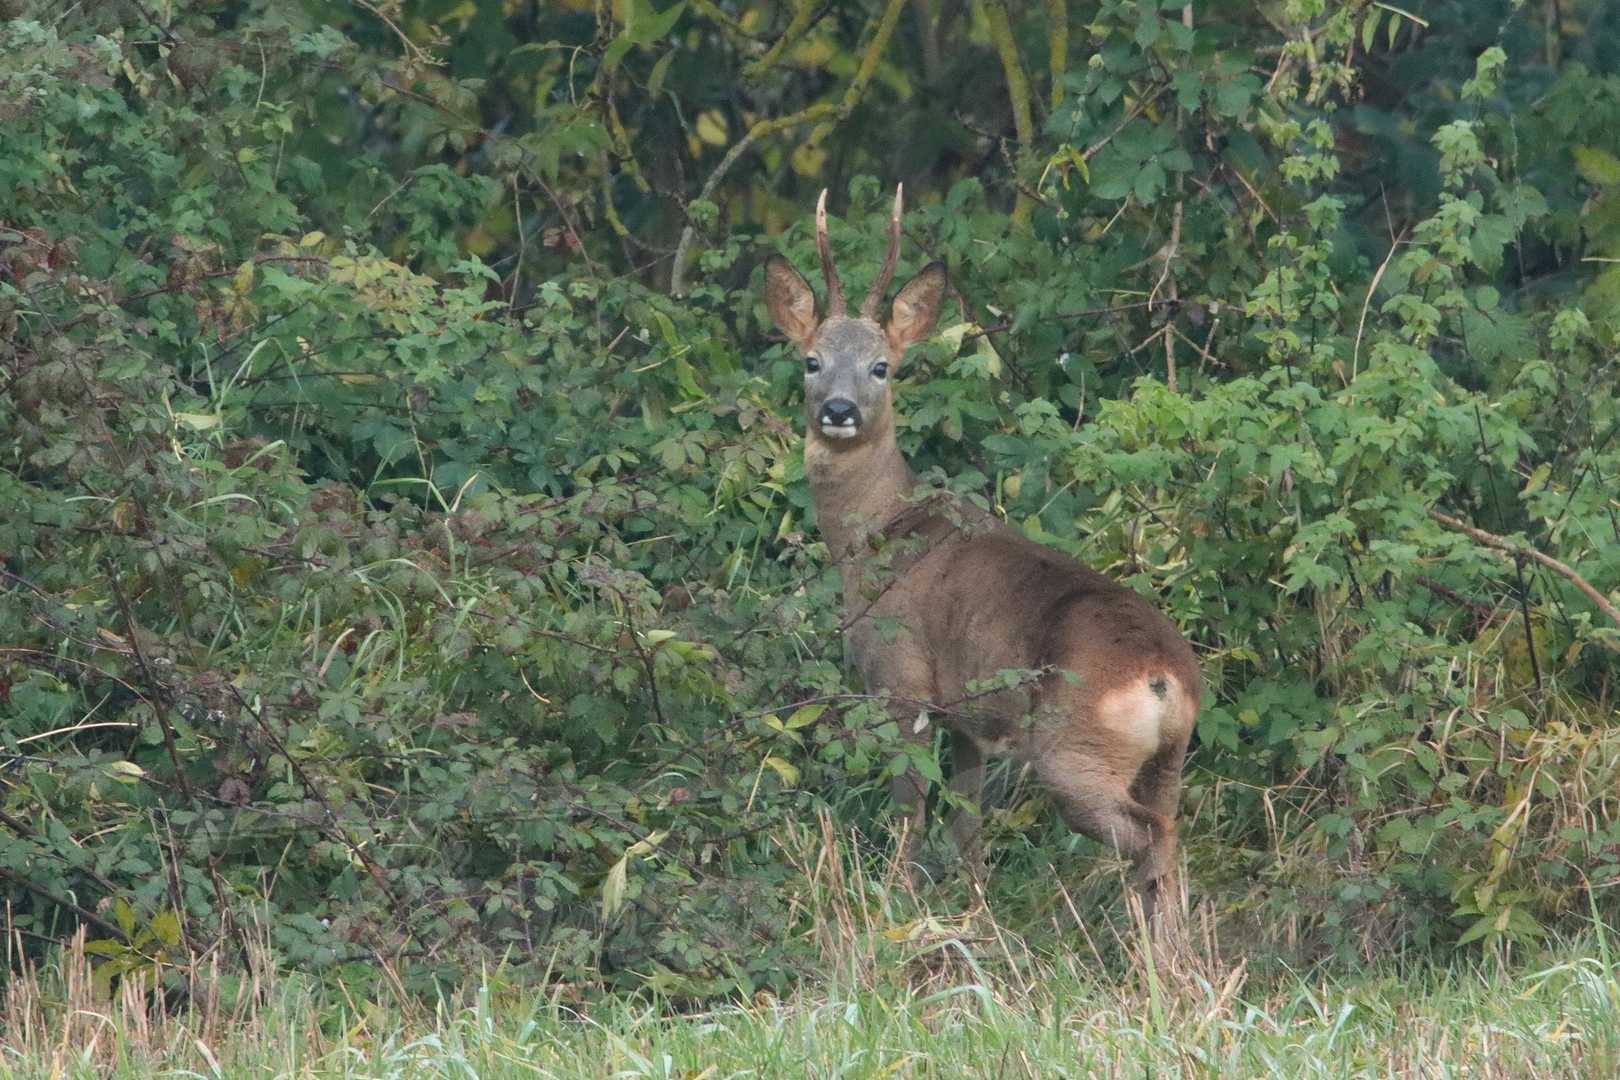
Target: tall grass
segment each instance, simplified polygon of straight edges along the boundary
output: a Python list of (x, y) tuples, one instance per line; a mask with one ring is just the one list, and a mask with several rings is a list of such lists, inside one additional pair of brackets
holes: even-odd
[(397, 992), (366, 1002), (271, 966), (267, 949), (255, 946), (234, 970), (223, 970), (217, 955), (196, 965), (157, 1003), (144, 985), (129, 979), (108, 996), (97, 991), (81, 938), (41, 969), (15, 964), (0, 1014), (0, 1072), (7, 1076), (262, 1076), (849, 1077), (1331, 1076), (1610, 1077), (1620, 1073), (1620, 988), (1609, 927), (1557, 941), (1534, 962), (1509, 963), (1498, 956), (1392, 957), (1363, 969), (1321, 967), (1303, 972), (1221, 953), (1222, 927), (1207, 904), (1190, 910), (1181, 896), (1179, 932), (1170, 947), (1148, 948), (1140, 925), (1113, 929), (1094, 913), (1060, 937), (1033, 924), (1021, 934), (1001, 921), (976, 893), (947, 911), (936, 889), (920, 897), (904, 888), (899, 874), (826, 820), (780, 840), (805, 881), (798, 921), (820, 959), (789, 999), (760, 996), (694, 1013), (676, 1011), (652, 993), (637, 998), (580, 996), (575, 987), (519, 985), (528, 976), (515, 968), (495, 968), (460, 993), (429, 1004)]

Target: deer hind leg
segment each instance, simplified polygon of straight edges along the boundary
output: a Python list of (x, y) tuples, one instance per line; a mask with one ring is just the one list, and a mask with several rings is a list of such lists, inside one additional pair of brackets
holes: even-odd
[(1179, 813), (1183, 763), (1186, 749), (1184, 744), (1177, 744), (1162, 749), (1144, 764), (1133, 785), (1133, 791), (1138, 801), (1156, 813), (1166, 826), (1155, 835), (1154, 842), (1138, 861), (1137, 878), (1143, 891), (1171, 881), (1175, 870), (1177, 843), (1176, 821)]
[(968, 734), (952, 731), (953, 767), (950, 788), (962, 803), (953, 812), (948, 827), (952, 839), (969, 872), (981, 881), (984, 877), (984, 853), (980, 835), (982, 827), (981, 808), (984, 784), (985, 758), (977, 743)]
[(1135, 863), (1134, 880), (1146, 914), (1151, 918), (1156, 898), (1157, 882), (1164, 870), (1159, 861), (1167, 841), (1174, 850), (1173, 819), (1134, 797), (1131, 789), (1136, 770), (1122, 771), (1088, 754), (1048, 753), (1036, 760), (1036, 771), (1051, 794), (1067, 827), (1109, 845)]
[[(868, 646), (864, 651), (869, 660), (861, 666), (867, 688), (883, 688), (889, 693), (885, 711), (898, 723), (908, 750), (916, 754), (931, 753), (933, 736), (927, 705), (933, 698), (931, 672), (918, 658), (893, 649), (886, 651)], [(898, 858), (908, 884), (916, 886), (918, 863), (926, 833), (928, 783), (916, 769), (908, 765), (904, 772), (890, 779), (890, 792), (896, 808), (900, 839)], [(863, 622), (851, 631), (852, 635), (869, 628)]]
[(915, 768), (909, 766), (905, 772), (892, 778), (890, 782), (891, 796), (896, 806), (900, 839), (898, 857), (908, 884), (916, 885), (918, 860), (927, 826), (927, 782)]

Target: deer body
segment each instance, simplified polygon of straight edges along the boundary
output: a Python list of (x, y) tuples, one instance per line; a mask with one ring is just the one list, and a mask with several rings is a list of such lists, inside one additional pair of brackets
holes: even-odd
[[(1156, 883), (1173, 867), (1182, 762), (1198, 708), (1202, 684), (1194, 654), (1170, 621), (1140, 596), (1061, 553), (1036, 543), (969, 502), (920, 486), (896, 445), (889, 379), (908, 345), (930, 334), (944, 296), (944, 270), (934, 263), (901, 288), (885, 326), (874, 318), (898, 257), (900, 196), (897, 191), (888, 259), (858, 318), (848, 317), (827, 242), (824, 201), (818, 206), (817, 238), (828, 286), (828, 312), (818, 318), (810, 285), (783, 259), (767, 264), (767, 307), (806, 358), (806, 470), (821, 531), (843, 577), (847, 654), (871, 692), (886, 692), (905, 731), (920, 736), (934, 718), (952, 731), (955, 790), (977, 804), (986, 755), (1009, 755), (1033, 767), (1069, 827), (1111, 845), (1134, 860), (1145, 905), (1151, 910)], [(903, 856), (914, 859), (926, 814), (922, 778), (910, 773), (894, 781), (894, 795), (909, 819)], [(951, 832), (968, 859), (977, 862), (978, 815), (964, 808), (952, 820)], [(991, 693), (972, 685), (1011, 670), (1030, 674)]]

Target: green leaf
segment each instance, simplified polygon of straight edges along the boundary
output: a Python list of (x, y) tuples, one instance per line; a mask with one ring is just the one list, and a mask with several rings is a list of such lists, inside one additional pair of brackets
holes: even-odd
[(787, 730), (796, 730), (808, 726), (818, 720), (828, 707), (826, 703), (817, 703), (799, 707), (788, 719), (784, 725)]
[(1135, 40), (1137, 45), (1144, 50), (1150, 48), (1159, 38), (1162, 28), (1162, 24), (1158, 13), (1149, 6), (1144, 4), (1139, 16), (1135, 33)]
[(1090, 182), (1091, 193), (1098, 198), (1110, 200), (1122, 198), (1130, 193), (1135, 177), (1134, 163), (1127, 161), (1119, 154), (1106, 148), (1092, 159)]
[(119, 895), (113, 902), (113, 912), (118, 926), (127, 938), (133, 938), (135, 930), (135, 917), (133, 908), (127, 898)]
[(1374, 37), (1375, 37), (1379, 20), (1383, 15), (1382, 11), (1376, 7), (1370, 7), (1363, 21), (1361, 39), (1363, 50), (1368, 52), (1372, 50)]
[(1254, 99), (1261, 89), (1261, 81), (1255, 76), (1246, 73), (1221, 80), (1216, 87), (1212, 104), (1217, 115), (1237, 119), (1246, 117), (1249, 113)]
[(1458, 939), (1458, 945), (1466, 945), (1495, 932), (1494, 925), (1494, 915), (1483, 915), (1474, 922)]
[(1133, 182), (1133, 191), (1138, 201), (1146, 205), (1151, 205), (1164, 190), (1167, 180), (1165, 169), (1156, 161), (1150, 161), (1141, 167)]
[(685, 9), (686, 0), (680, 0), (661, 13), (653, 13), (645, 0), (638, 0), (631, 6), (634, 13), (622, 36), (635, 44), (642, 45), (651, 44), (665, 37), (673, 27)]
[(655, 64), (648, 78), (647, 89), (649, 96), (656, 97), (662, 93), (663, 85), (672, 62), (675, 56), (675, 51), (671, 50), (663, 55)]
[(179, 944), (181, 927), (177, 914), (172, 910), (166, 909), (155, 914), (150, 925), (150, 929), (154, 937), (165, 945), (174, 946)]
[(637, 43), (627, 32), (615, 38), (603, 52), (601, 64), (604, 69), (610, 71), (615, 70), (623, 58)]

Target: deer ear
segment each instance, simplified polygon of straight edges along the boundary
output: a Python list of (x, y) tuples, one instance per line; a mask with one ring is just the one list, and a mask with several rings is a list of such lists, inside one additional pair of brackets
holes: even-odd
[(818, 326), (815, 310), (815, 296), (808, 283), (784, 257), (774, 254), (765, 264), (765, 299), (767, 308), (777, 327), (796, 345), (802, 349), (808, 346)]
[(894, 300), (886, 330), (891, 345), (899, 354), (908, 346), (926, 338), (931, 334), (941, 309), (947, 280), (944, 264), (937, 261), (931, 263), (913, 277), (902, 287)]

